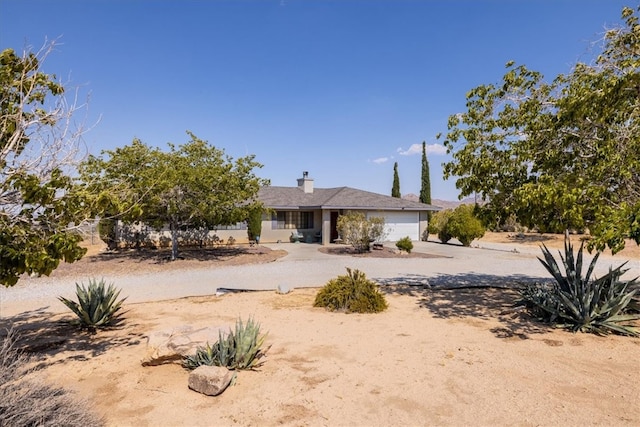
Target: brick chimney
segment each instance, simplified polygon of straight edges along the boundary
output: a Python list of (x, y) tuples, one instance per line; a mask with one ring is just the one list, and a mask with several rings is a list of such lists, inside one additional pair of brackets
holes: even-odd
[(304, 191), (304, 193), (313, 193), (314, 187), (314, 180), (308, 176), (308, 171), (304, 171), (302, 178), (297, 179), (298, 185), (298, 187)]

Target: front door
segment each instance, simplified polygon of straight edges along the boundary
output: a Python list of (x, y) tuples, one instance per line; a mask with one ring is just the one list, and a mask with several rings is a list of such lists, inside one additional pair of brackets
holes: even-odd
[(334, 242), (338, 237), (337, 225), (337, 221), (339, 214), (340, 213), (336, 211), (332, 211), (330, 214), (330, 242)]

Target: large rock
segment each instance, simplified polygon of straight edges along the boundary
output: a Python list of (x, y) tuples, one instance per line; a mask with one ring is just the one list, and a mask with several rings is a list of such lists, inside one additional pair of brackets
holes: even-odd
[(151, 366), (169, 363), (181, 363), (185, 356), (195, 354), (198, 347), (205, 346), (207, 343), (212, 344), (218, 341), (219, 337), (219, 332), (228, 333), (229, 327), (211, 327), (196, 329), (189, 325), (184, 325), (167, 330), (160, 330), (149, 333), (147, 337), (147, 351), (145, 356), (142, 361), (142, 366)]
[(234, 376), (233, 372), (224, 367), (212, 366), (207, 366), (203, 365), (198, 367), (189, 374), (188, 383), (189, 388), (197, 392), (210, 396), (216, 396), (222, 393), (230, 384)]

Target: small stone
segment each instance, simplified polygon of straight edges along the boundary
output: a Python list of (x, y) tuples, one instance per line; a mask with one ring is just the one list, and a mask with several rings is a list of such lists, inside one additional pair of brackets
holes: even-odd
[(279, 294), (287, 294), (292, 291), (292, 289), (289, 285), (283, 284), (278, 284), (276, 292)]
[(154, 331), (148, 334), (147, 339), (147, 346), (146, 353), (142, 361), (142, 366), (153, 366), (168, 363), (181, 363), (184, 357), (195, 353), (198, 347), (204, 347), (207, 343), (212, 344), (218, 341), (220, 331), (224, 333), (230, 329), (221, 327), (215, 327), (196, 329), (189, 325), (182, 325), (169, 330), (164, 330)]
[(189, 374), (188, 383), (188, 387), (192, 390), (210, 396), (216, 396), (222, 393), (229, 385), (233, 379), (234, 373), (226, 368), (217, 366), (208, 366), (204, 365), (198, 367)]

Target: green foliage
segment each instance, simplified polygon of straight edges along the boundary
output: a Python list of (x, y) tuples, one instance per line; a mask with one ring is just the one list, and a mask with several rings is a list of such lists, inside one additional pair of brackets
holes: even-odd
[(251, 210), (248, 217), (247, 222), (247, 231), (249, 240), (254, 240), (261, 235), (263, 209), (260, 207)]
[[(46, 74), (41, 71), (42, 62), (53, 45), (48, 50), (19, 56), (11, 49), (5, 49), (0, 54), (0, 284), (7, 286), (15, 285), (22, 274), (48, 275), (58, 266), (60, 261), (73, 262), (81, 258), (87, 251), (80, 247), (81, 238), (71, 230), (70, 224), (78, 224), (88, 217), (84, 194), (75, 191), (72, 179), (63, 171), (68, 170), (68, 162), (76, 160), (77, 139), (67, 136), (75, 133), (67, 127), (72, 111), (66, 111), (63, 98), (64, 88), (56, 80), (55, 76)], [(26, 149), (32, 140), (36, 138), (38, 146), (33, 149)]]
[(402, 238), (396, 242), (396, 247), (401, 250), (405, 251), (410, 254), (413, 248), (413, 244), (411, 240), (408, 236)]
[[(421, 189), (419, 199), (420, 203), (430, 204), (432, 203), (431, 192), (430, 171), (429, 164), (426, 152), (426, 142), (423, 141), (422, 146), (422, 157), (421, 180)], [(431, 211), (427, 213), (429, 221), (431, 218)]]
[(0, 345), (0, 426), (65, 426), (70, 427), (101, 426), (105, 424), (104, 420), (91, 413), (89, 402), (76, 396), (67, 389), (52, 386), (38, 377), (42, 375), (33, 368), (34, 361), (16, 348), (16, 338), (14, 330), (8, 330)]
[(457, 207), (450, 216), (445, 227), (447, 234), (459, 240), (463, 245), (468, 247), (474, 239), (482, 237), (486, 231), (481, 221), (474, 215), (474, 207), (470, 205), (464, 204)]
[(362, 313), (377, 313), (385, 310), (388, 306), (384, 296), (379, 290), (375, 283), (367, 279), (364, 273), (358, 270), (352, 270), (347, 267), (347, 275), (338, 277), (329, 281), (318, 293), (314, 303), (314, 307), (324, 307), (332, 311), (338, 311)]
[(337, 221), (337, 229), (342, 238), (347, 244), (351, 244), (358, 252), (362, 253), (370, 250), (370, 244), (374, 241), (379, 241), (383, 239), (385, 235), (384, 227), (385, 223), (384, 218), (380, 217), (371, 217), (367, 219), (364, 213), (356, 211), (350, 211), (345, 214), (340, 216)]
[(101, 218), (98, 223), (98, 232), (101, 240), (107, 245), (108, 249), (112, 250), (117, 248), (117, 244), (116, 228), (117, 220), (110, 217), (105, 218)]
[(205, 347), (199, 347), (194, 355), (185, 357), (183, 361), (183, 366), (188, 369), (192, 370), (202, 365), (213, 366), (221, 366), (236, 370), (252, 370), (262, 366), (263, 362), (259, 361), (265, 356), (267, 350), (262, 349), (266, 335), (260, 335), (260, 325), (250, 318), (245, 326), (240, 318), (236, 323), (235, 330), (231, 330), (226, 335), (219, 331), (219, 338), (217, 342), (212, 345), (207, 344)]
[(93, 206), (98, 214), (107, 211), (113, 212), (126, 223), (143, 222), (158, 229), (168, 224), (172, 238), (172, 259), (178, 258), (178, 234), (181, 229), (214, 228), (219, 225), (228, 225), (247, 220), (251, 211), (262, 207), (257, 198), (259, 187), (269, 183), (255, 176), (253, 170), (262, 167), (251, 155), (234, 160), (188, 131), (191, 141), (178, 147), (169, 144), (169, 151), (165, 152), (148, 146), (136, 139), (130, 145), (111, 151), (104, 151), (101, 158), (91, 156), (80, 167), (81, 177), (87, 192), (95, 195)]
[(398, 171), (398, 164), (396, 161), (394, 164), (394, 171), (392, 189), (391, 196), (396, 198), (400, 198), (401, 196), (400, 189), (400, 185)]
[(447, 243), (452, 237), (449, 233), (447, 227), (450, 218), (454, 211), (450, 209), (446, 209), (437, 212), (432, 216), (428, 224), (428, 230), (430, 234), (437, 235), (439, 240), (443, 243)]
[(625, 238), (631, 238), (640, 244), (640, 179), (640, 110), (638, 106), (638, 89), (640, 83), (640, 26), (637, 14), (631, 8), (624, 8), (622, 14), (625, 26), (607, 31), (597, 58), (587, 63), (577, 63), (568, 74), (558, 76), (549, 83), (540, 73), (509, 61), (501, 83), (478, 86), (467, 93), (467, 112), (449, 117), (445, 146), (453, 159), (443, 167), (445, 178), (456, 176), (456, 185), (463, 197), (476, 193), (487, 203), (482, 206), (484, 222), (499, 225), (512, 214), (524, 226), (545, 231), (555, 231), (567, 229), (588, 229), (593, 237), (589, 248), (603, 249), (608, 246), (614, 253), (624, 248)]
[[(0, 96), (2, 112), (0, 118), (0, 165), (4, 168), (3, 162), (9, 153), (20, 155), (30, 140), (29, 129), (25, 128), (25, 123), (41, 123), (48, 126), (57, 119), (41, 107), (50, 96), (58, 96), (64, 93), (64, 87), (55, 81), (55, 76), (47, 75), (41, 71), (41, 63), (43, 58), (32, 52), (27, 53), (21, 57), (17, 55), (13, 49), (5, 49), (0, 54)], [(32, 105), (38, 106), (31, 108), (27, 107)]]
[(111, 283), (107, 288), (103, 278), (99, 282), (94, 279), (90, 279), (87, 287), (82, 284), (76, 284), (76, 294), (78, 302), (72, 301), (63, 297), (57, 298), (75, 313), (78, 318), (80, 325), (93, 330), (97, 328), (104, 328), (115, 324), (119, 321), (120, 311), (122, 304), (126, 299), (117, 300), (121, 291), (116, 289)]
[(476, 217), (474, 206), (463, 204), (458, 206), (455, 210), (448, 209), (436, 212), (429, 223), (428, 228), (429, 232), (437, 235), (439, 239), (442, 243), (446, 243), (452, 238), (456, 238), (465, 246), (469, 246), (474, 239), (482, 237), (486, 230), (479, 218)]
[(598, 334), (613, 332), (626, 335), (639, 336), (639, 331), (629, 322), (640, 319), (640, 314), (632, 314), (631, 311), (634, 295), (637, 291), (637, 279), (626, 281), (620, 279), (627, 270), (622, 269), (626, 263), (614, 269), (610, 268), (608, 273), (600, 278), (592, 280), (591, 276), (600, 253), (595, 254), (586, 272), (583, 276), (583, 242), (576, 257), (567, 232), (565, 238), (564, 256), (560, 255), (564, 270), (564, 274), (552, 254), (544, 245), (542, 251), (545, 259), (539, 259), (556, 281), (550, 286), (538, 284), (526, 287), (521, 293), (525, 304), (529, 306), (533, 314), (541, 319), (575, 331), (592, 332)]

